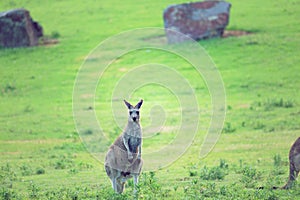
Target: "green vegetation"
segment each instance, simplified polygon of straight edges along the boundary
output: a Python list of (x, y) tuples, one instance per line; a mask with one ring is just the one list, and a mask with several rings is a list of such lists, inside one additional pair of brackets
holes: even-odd
[[(78, 135), (74, 125), (72, 109), (72, 95), (74, 83), (77, 73), (89, 52), (105, 39), (121, 32), (137, 28), (150, 27), (163, 27), (162, 12), (168, 5), (183, 2), (178, 0), (154, 1), (83, 1), (57, 0), (41, 2), (36, 0), (26, 1), (1, 0), (0, 5), (1, 10), (23, 7), (30, 10), (32, 17), (41, 23), (47, 38), (58, 40), (58, 44), (44, 45), (32, 48), (0, 49), (0, 199), (132, 199), (133, 182), (128, 181), (124, 195), (114, 194), (102, 164), (89, 154)], [(299, 52), (300, 48), (299, 25), (300, 2), (296, 0), (261, 1), (255, 0), (245, 2), (233, 0), (228, 30), (246, 30), (253, 34), (243, 36), (209, 40), (198, 42), (205, 48), (216, 64), (222, 76), (226, 92), (227, 113), (222, 134), (212, 152), (204, 158), (198, 158), (205, 131), (200, 130), (189, 149), (172, 165), (153, 172), (143, 172), (140, 178), (139, 199), (299, 199), (299, 184), (289, 191), (271, 190), (272, 186), (283, 186), (288, 179), (288, 154), (290, 146), (299, 136), (300, 124), (300, 97), (298, 92), (300, 83), (300, 61)], [(175, 56), (159, 50), (138, 50), (124, 55), (111, 64), (103, 76), (96, 92), (96, 103), (85, 109), (90, 110), (95, 108), (97, 116), (101, 118), (104, 131), (111, 142), (121, 132), (120, 128), (116, 125), (111, 110), (111, 94), (117, 80), (126, 72), (141, 64), (158, 63), (173, 67), (188, 80), (196, 94), (200, 109), (207, 110), (211, 108), (210, 97), (205, 84), (187, 62)], [(142, 97), (146, 100), (141, 111), (142, 123), (145, 127), (151, 123), (150, 112), (152, 103), (159, 102), (167, 113), (166, 129), (159, 130), (152, 140), (145, 140), (144, 147), (146, 152), (166, 144), (177, 135), (172, 132), (181, 120), (178, 114), (179, 103), (170, 92), (151, 84), (139, 89), (132, 97), (133, 102)], [(202, 112), (201, 124), (209, 123), (209, 114)], [(85, 133), (88, 137), (96, 133), (92, 129), (87, 129)], [(257, 190), (261, 186), (265, 186), (263, 190)], [(127, 110), (124, 106), (124, 117)]]

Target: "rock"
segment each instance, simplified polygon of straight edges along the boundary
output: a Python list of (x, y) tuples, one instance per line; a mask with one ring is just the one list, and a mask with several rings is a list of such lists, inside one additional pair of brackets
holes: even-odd
[[(172, 5), (165, 9), (163, 14), (165, 31), (169, 43), (174, 43), (181, 42), (188, 39), (187, 37), (183, 37), (183, 34), (190, 37), (195, 40), (198, 40), (215, 37), (221, 37), (223, 33), (225, 28), (228, 24), (229, 20), (229, 13), (231, 4), (224, 1), (205, 1), (203, 2), (197, 2), (180, 4), (176, 5)], [(183, 33), (181, 35), (177, 32)]]
[(34, 46), (38, 45), (39, 37), (43, 37), (43, 30), (41, 26), (37, 22), (33, 21), (28, 10), (24, 9), (17, 9), (4, 12), (0, 12), (0, 47), (17, 47)]

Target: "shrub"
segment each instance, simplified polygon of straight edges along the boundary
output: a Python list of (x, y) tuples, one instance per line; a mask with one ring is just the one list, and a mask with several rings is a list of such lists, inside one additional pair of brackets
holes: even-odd
[(256, 182), (260, 179), (261, 175), (261, 173), (260, 173), (254, 168), (250, 166), (247, 165), (243, 167), (241, 171), (242, 173), (242, 175), (241, 182), (244, 183), (246, 188), (251, 188), (255, 187)]
[(33, 174), (33, 172), (30, 166), (29, 166), (25, 164), (23, 164), (20, 168), (22, 176), (29, 176)]
[[(137, 188), (138, 192), (137, 193), (138, 197), (142, 197), (142, 199), (164, 199), (171, 196), (170, 195), (171, 189), (167, 188), (164, 189), (160, 183), (159, 183), (157, 178), (156, 177), (155, 172), (147, 172), (141, 174), (139, 183)], [(128, 183), (128, 184), (132, 189), (133, 187), (133, 182), (131, 178)], [(137, 199), (137, 196), (135, 196), (135, 199)]]
[(13, 183), (13, 181), (19, 180), (18, 179), (16, 172), (14, 171), (9, 163), (5, 164), (7, 165), (1, 166), (0, 171), (0, 186), (9, 187), (11, 188)]
[(232, 133), (236, 131), (236, 127), (235, 129), (231, 124), (232, 123), (226, 122), (223, 128), (222, 132), (227, 133)]
[(219, 166), (217, 166), (209, 168), (205, 166), (200, 170), (200, 178), (204, 180), (220, 180), (224, 179), (224, 178), (226, 175), (225, 171)]
[(37, 168), (36, 173), (37, 175), (44, 174), (45, 174), (45, 169), (41, 168)]

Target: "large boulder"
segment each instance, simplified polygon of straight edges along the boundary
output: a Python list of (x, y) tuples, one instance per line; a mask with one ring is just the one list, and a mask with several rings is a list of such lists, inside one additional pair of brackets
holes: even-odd
[(38, 45), (39, 37), (43, 37), (43, 30), (41, 26), (37, 22), (33, 21), (28, 10), (24, 9), (17, 9), (4, 12), (0, 12), (0, 47), (17, 47), (34, 46)]
[[(180, 4), (176, 5), (172, 5), (165, 9), (163, 15), (164, 21), (164, 25), (169, 43), (176, 43), (185, 40), (189, 37), (197, 41), (198, 40), (215, 37), (220, 37), (223, 33), (225, 28), (228, 24), (229, 20), (229, 13), (231, 4), (224, 1), (206, 1), (202, 2), (197, 2)], [(182, 37), (182, 34), (186, 35), (187, 37)], [(181, 34), (177, 33), (180, 32)]]

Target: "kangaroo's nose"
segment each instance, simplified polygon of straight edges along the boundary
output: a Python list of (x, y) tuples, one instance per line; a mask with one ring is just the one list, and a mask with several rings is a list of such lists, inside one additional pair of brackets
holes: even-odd
[(136, 117), (131, 118), (134, 120), (132, 121), (136, 121)]

